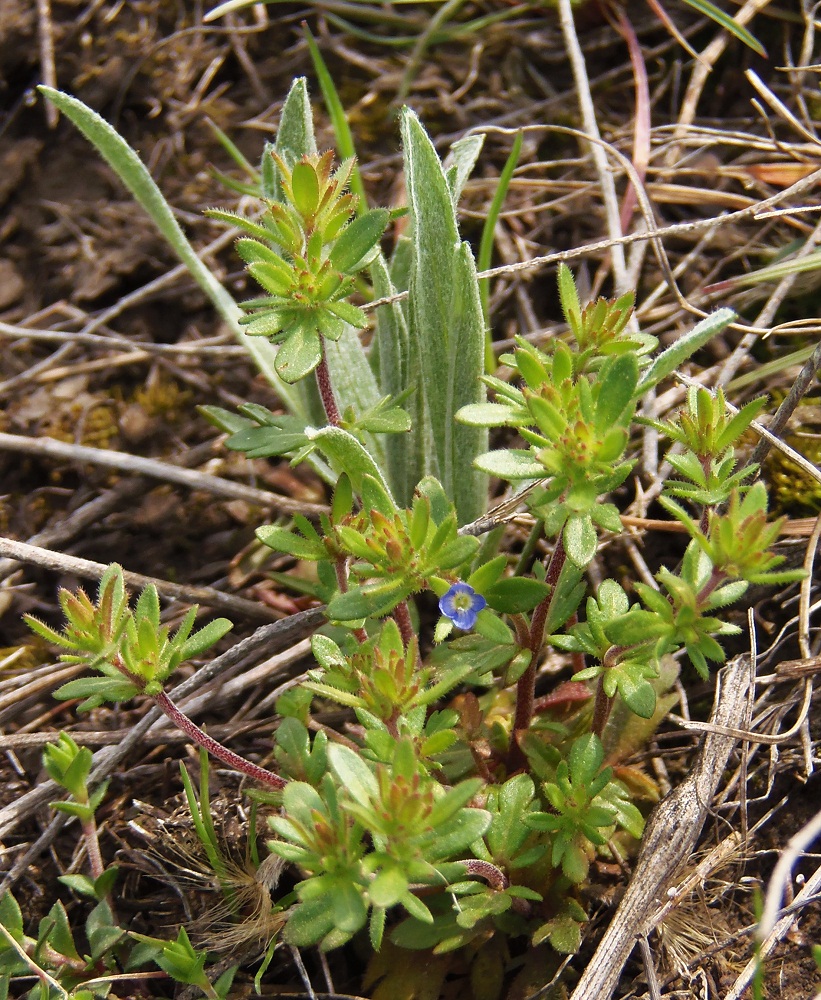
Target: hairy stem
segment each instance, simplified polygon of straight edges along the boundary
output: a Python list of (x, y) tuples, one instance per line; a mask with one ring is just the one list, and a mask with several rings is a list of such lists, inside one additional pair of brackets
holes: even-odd
[(407, 601), (403, 599), (393, 610), (392, 615), (399, 628), (403, 643), (406, 649), (415, 637)]
[(171, 721), (195, 743), (230, 767), (275, 789), (280, 790), (286, 786), (287, 781), (278, 775), (263, 768), (241, 757), (221, 744), (203, 731), (174, 704), (165, 692), (151, 696), (155, 703)]
[(591, 729), (593, 734), (601, 738), (612, 708), (614, 698), (608, 697), (604, 691), (603, 678), (599, 677), (596, 691), (592, 724)]
[(532, 720), (534, 711), (536, 672), (539, 654), (543, 643), (545, 626), (558, 579), (565, 561), (566, 555), (561, 535), (559, 535), (549, 562), (545, 582), (551, 587), (551, 591), (534, 610), (531, 620), (527, 645), (532, 653), (532, 659), (527, 669), (517, 683), (516, 707), (509, 759), (509, 766), (512, 771), (524, 767), (525, 757), (519, 742), (519, 736), (528, 730)]
[(531, 620), (528, 641), (528, 647), (533, 653), (531, 664), (518, 682), (514, 732), (526, 730), (532, 722), (537, 661), (544, 639), (544, 630), (551, 603), (556, 590), (556, 586), (566, 555), (561, 536), (558, 537), (548, 566), (545, 582), (551, 587), (551, 591), (534, 610)]
[(323, 342), (322, 349), (322, 358), (315, 372), (316, 379), (319, 392), (326, 416), (330, 425), (335, 426), (341, 426), (341, 416), (334, 395), (327, 360), (327, 355)]

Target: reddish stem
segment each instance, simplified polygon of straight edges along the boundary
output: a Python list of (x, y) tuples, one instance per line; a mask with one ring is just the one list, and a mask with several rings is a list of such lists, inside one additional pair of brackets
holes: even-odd
[(407, 601), (403, 599), (393, 610), (392, 615), (399, 628), (403, 643), (406, 649), (415, 637), (415, 635), (411, 620)]
[(550, 592), (535, 609), (532, 615), (527, 646), (532, 652), (531, 663), (518, 682), (514, 734), (527, 729), (532, 721), (533, 713), (537, 659), (543, 643), (545, 626), (550, 606), (566, 555), (561, 537), (559, 536), (550, 559), (545, 581), (551, 588)]
[(177, 707), (164, 692), (150, 696), (168, 718), (195, 743), (230, 767), (280, 791), (286, 786), (287, 780), (241, 757), (225, 747), (202, 730)]
[(323, 343), (321, 360), (315, 371), (315, 375), (319, 392), (328, 422), (333, 426), (341, 426), (341, 416), (335, 398), (331, 382), (330, 373), (328, 368), (326, 351)]
[(614, 698), (608, 697), (604, 691), (603, 677), (599, 677), (598, 684), (596, 690), (592, 724), (591, 729), (593, 734), (601, 738), (612, 708)]
[(509, 887), (510, 883), (506, 875), (497, 867), (491, 863), (482, 860), (470, 858), (462, 860), (458, 862), (464, 866), (468, 874), (478, 876), (486, 880), (491, 887), (497, 890), (503, 890)]
[[(531, 620), (527, 645), (532, 653), (530, 665), (517, 683), (516, 707), (509, 759), (510, 770), (517, 770), (527, 763), (519, 742), (520, 734), (524, 734), (531, 724), (534, 712), (536, 674), (538, 658), (543, 643), (545, 626), (550, 606), (566, 556), (561, 535), (559, 535), (548, 565), (545, 581), (551, 588), (550, 592), (534, 610)], [(520, 631), (517, 625), (517, 638)]]
[(97, 828), (95, 820), (92, 817), (87, 820), (81, 820), (81, 826), (88, 856), (89, 866), (93, 879), (97, 880), (105, 871), (100, 848)]

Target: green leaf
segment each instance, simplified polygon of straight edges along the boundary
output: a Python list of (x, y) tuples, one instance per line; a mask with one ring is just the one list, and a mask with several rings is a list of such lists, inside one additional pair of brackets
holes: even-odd
[(313, 371), (321, 361), (322, 351), (319, 334), (311, 327), (300, 325), (294, 329), (280, 347), (275, 360), (276, 372), (285, 383), (292, 384), (302, 379)]
[(76, 948), (67, 913), (62, 903), (58, 901), (51, 908), (46, 919), (52, 925), (47, 939), (49, 944), (60, 954), (72, 959), (79, 960), (80, 956)]
[(378, 785), (375, 777), (366, 763), (355, 751), (344, 745), (333, 743), (328, 746), (328, 757), (331, 768), (343, 787), (358, 803), (363, 804), (376, 799), (378, 795)]
[(592, 561), (596, 554), (598, 543), (598, 537), (589, 516), (576, 516), (568, 518), (563, 531), (563, 541), (565, 549), (569, 558), (578, 568), (583, 569)]
[(653, 716), (656, 705), (656, 695), (653, 687), (648, 680), (635, 676), (626, 670), (618, 670), (617, 683), (619, 693), (627, 706), (634, 714), (644, 719), (649, 719)]
[[(333, 127), (338, 154), (342, 160), (356, 158), (356, 150), (345, 110), (320, 51), (308, 26), (303, 21), (305, 37), (319, 84)], [(349, 181), (350, 190), (359, 197), (357, 209), (360, 214), (367, 212), (367, 196), (358, 167), (355, 162)]]
[(330, 602), (327, 609), (327, 616), (331, 621), (352, 622), (371, 617), (379, 617), (389, 612), (403, 599), (408, 596), (406, 587), (401, 582), (377, 592), (366, 593), (360, 588), (352, 588), (346, 593), (337, 594)]
[(606, 364), (601, 376), (596, 406), (596, 429), (601, 433), (624, 422), (624, 417), (634, 397), (639, 375), (637, 356), (632, 352), (617, 357)]
[(335, 917), (333, 908), (328, 905), (328, 900), (320, 898), (301, 903), (291, 910), (283, 934), (285, 941), (298, 947), (304, 947), (317, 944), (334, 928)]
[(474, 631), (484, 638), (492, 641), (501, 645), (513, 645), (515, 640), (512, 630), (498, 617), (487, 609), (483, 609), (478, 616)]
[(333, 267), (347, 274), (354, 274), (368, 264), (390, 219), (390, 213), (385, 209), (373, 209), (351, 222), (339, 236), (329, 254), (329, 261)]
[(535, 794), (535, 787), (531, 778), (524, 773), (508, 779), (499, 790), (498, 811), (494, 817), (486, 839), (492, 855), (496, 858), (508, 860), (513, 858), (528, 836), (530, 830), (523, 824), (523, 818), (527, 812)]
[(701, 321), (688, 333), (680, 337), (677, 341), (655, 358), (636, 390), (636, 399), (640, 398), (649, 390), (675, 371), (682, 363), (724, 329), (735, 319), (736, 315), (732, 309), (722, 308)]
[(476, 462), (477, 467), (489, 474), (505, 480), (538, 479), (544, 476), (545, 468), (539, 463), (533, 460), (531, 450), (515, 449), (505, 449), (487, 452), (477, 457)]
[(469, 135), (452, 143), (446, 161), (447, 167), (445, 171), (454, 211), (458, 208), (458, 203), (465, 185), (474, 168), (484, 143), (485, 137), (483, 133)]
[(420, 839), (420, 845), (424, 851), (426, 859), (432, 862), (447, 860), (456, 856), (485, 834), (492, 820), (492, 814), (484, 809), (465, 808), (461, 810), (452, 818), (424, 837)]
[[(293, 166), (301, 156), (317, 153), (312, 112), (306, 79), (302, 76), (293, 81), (283, 106), (275, 146), (276, 152), (289, 167)], [(273, 184), (269, 190), (263, 190), (263, 196), (275, 201), (283, 201), (283, 193), (276, 169)], [(273, 159), (268, 154), (267, 161), (273, 165)]]
[(558, 287), (562, 311), (575, 338), (578, 342), (582, 331), (581, 305), (572, 272), (566, 264), (560, 263), (557, 273)]
[(398, 903), (408, 889), (408, 880), (398, 866), (391, 866), (381, 871), (370, 884), (368, 888), (368, 895), (374, 906), (381, 907), (386, 909)]
[(489, 402), (471, 404), (461, 407), (455, 415), (458, 422), (477, 427), (524, 426), (529, 422), (526, 415), (505, 404)]
[(293, 555), (295, 558), (314, 561), (328, 557), (323, 545), (311, 539), (305, 538), (283, 528), (273, 525), (265, 525), (256, 529), (256, 537), (264, 544), (275, 551)]
[(82, 698), (92, 700), (98, 705), (105, 701), (118, 702), (129, 700), (139, 694), (139, 690), (136, 685), (124, 679), (120, 680), (106, 677), (86, 677), (70, 681), (56, 690), (52, 695), (59, 700)]
[(486, 484), (471, 464), (485, 446), (486, 431), (454, 424), (454, 413), (463, 406), (484, 401), (485, 390), (479, 379), (484, 369), (484, 328), (475, 267), (469, 247), (460, 242), (450, 188), (435, 148), (414, 113), (405, 107), (401, 120), (407, 189), (412, 221), (413, 258), (411, 266), (408, 308), (411, 364), (417, 366), (408, 373), (419, 385), (416, 430), (424, 444), (424, 471), (439, 476), (447, 493), (455, 501), (460, 523), (471, 521), (483, 512), (486, 500)]
[(306, 162), (298, 161), (293, 166), (291, 178), (291, 183), (294, 205), (303, 217), (311, 216), (317, 211), (319, 200), (319, 185), (316, 171), (312, 165)]
[(181, 660), (187, 660), (200, 655), (207, 650), (222, 638), (233, 628), (233, 623), (229, 620), (222, 617), (214, 620), (196, 632), (185, 642), (180, 651)]
[(534, 579), (522, 577), (508, 577), (487, 588), (483, 594), (491, 608), (499, 612), (507, 614), (514, 614), (529, 611), (536, 607), (550, 592), (550, 587), (544, 583)]
[[(267, 378), (294, 412), (300, 412), (304, 408), (301, 400), (276, 378), (274, 366), (275, 350), (269, 343), (248, 337), (243, 332), (239, 323), (241, 311), (227, 291), (202, 262), (182, 231), (172, 210), (148, 171), (135, 152), (109, 124), (79, 100), (57, 90), (41, 85), (37, 89), (73, 122), (111, 167), (146, 212), (200, 287), (212, 302)], [(297, 91), (300, 81), (296, 81), (288, 98)], [(283, 127), (285, 122), (285, 107), (283, 113)], [(301, 84), (304, 91), (304, 79)]]
[(379, 468), (373, 458), (353, 435), (339, 427), (328, 426), (320, 429), (306, 428), (306, 435), (310, 441), (314, 442), (338, 471), (344, 471), (350, 478), (355, 492), (361, 494), (364, 475), (373, 477), (396, 506), (389, 489)]
[[(22, 912), (11, 892), (5, 891), (0, 899), (0, 922), (18, 943), (22, 943), (24, 936)], [(0, 952), (2, 952), (5, 942), (0, 938)]]
[(453, 514), (453, 505), (439, 480), (432, 476), (425, 476), (417, 483), (416, 492), (430, 502), (432, 520), (438, 527)]

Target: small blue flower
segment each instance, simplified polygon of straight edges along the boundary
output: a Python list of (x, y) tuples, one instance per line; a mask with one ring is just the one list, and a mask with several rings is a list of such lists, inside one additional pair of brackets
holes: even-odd
[(462, 582), (454, 583), (439, 602), (439, 607), (442, 614), (451, 619), (458, 628), (464, 631), (470, 631), (475, 625), (478, 614), (486, 605), (486, 600), (480, 595), (476, 593), (470, 585)]

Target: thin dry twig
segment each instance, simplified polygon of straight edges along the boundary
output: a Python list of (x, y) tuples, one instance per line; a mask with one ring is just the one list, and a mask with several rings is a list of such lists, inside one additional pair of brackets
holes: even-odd
[[(271, 620), (282, 616), (261, 603), (218, 591), (213, 588), (182, 585), (132, 572), (126, 570), (123, 575), (126, 583), (134, 588), (144, 588), (153, 584), (162, 596), (191, 603), (203, 604), (209, 607), (244, 616), (253, 620)], [(33, 564), (64, 573), (70, 573), (85, 579), (99, 580), (108, 567), (103, 564), (6, 538), (0, 537), (0, 554), (20, 562)]]
[(289, 514), (300, 513), (309, 516), (327, 512), (327, 506), (298, 501), (218, 477), (156, 460), (121, 452), (68, 443), (45, 437), (32, 438), (0, 432), (0, 449), (110, 467), (125, 472), (138, 474), (233, 499), (239, 499), (255, 505)]

